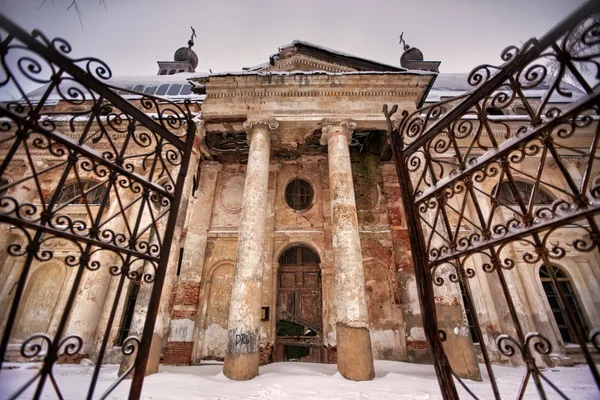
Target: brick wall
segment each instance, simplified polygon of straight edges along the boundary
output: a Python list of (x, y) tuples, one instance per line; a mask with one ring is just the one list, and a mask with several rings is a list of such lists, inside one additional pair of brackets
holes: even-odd
[(163, 363), (167, 365), (189, 365), (191, 361), (193, 342), (168, 342), (166, 349)]
[(272, 343), (268, 343), (268, 344), (260, 346), (260, 362), (259, 360), (260, 365), (265, 365), (274, 362), (274, 347)]
[(337, 350), (336, 346), (334, 346), (328, 345), (327, 350), (327, 354), (328, 360), (326, 361), (330, 364), (337, 364)]

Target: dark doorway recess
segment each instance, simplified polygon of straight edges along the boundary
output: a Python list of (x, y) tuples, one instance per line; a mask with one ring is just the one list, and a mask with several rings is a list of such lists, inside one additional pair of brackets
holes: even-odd
[(303, 246), (296, 246), (284, 251), (279, 260), (276, 327), (277, 332), (275, 361), (326, 362), (326, 351), (323, 346), (322, 325), (322, 300), (321, 278), (318, 255), (308, 248)]

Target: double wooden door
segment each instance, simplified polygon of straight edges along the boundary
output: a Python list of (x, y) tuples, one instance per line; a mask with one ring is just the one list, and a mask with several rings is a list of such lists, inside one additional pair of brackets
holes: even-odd
[[(288, 259), (288, 261), (298, 263), (294, 265), (280, 265), (278, 275), (277, 320), (276, 361), (326, 362), (326, 353), (323, 348), (322, 325), (322, 309), (321, 276), (318, 264), (304, 264), (301, 250), (297, 251), (301, 254), (296, 258)], [(309, 261), (313, 261), (311, 257), (303, 257)]]

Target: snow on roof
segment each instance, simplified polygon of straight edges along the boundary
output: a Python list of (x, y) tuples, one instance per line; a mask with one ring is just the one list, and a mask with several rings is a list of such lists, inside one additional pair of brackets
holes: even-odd
[(395, 66), (384, 63), (370, 59), (368, 59), (347, 53), (336, 50), (304, 41), (299, 40), (295, 40), (290, 44), (281, 47), (284, 48), (292, 46), (299, 44), (307, 46), (322, 50), (339, 56), (352, 58), (368, 62), (379, 64), (383, 66), (387, 66), (391, 68), (397, 69), (401, 69), (407, 70), (399, 66)]
[[(444, 98), (454, 97), (459, 96), (475, 89), (476, 87), (469, 85), (468, 81), (469, 73), (440, 73), (437, 77), (427, 97), (426, 102), (437, 102)], [(550, 102), (571, 102), (584, 95), (583, 91), (577, 87), (565, 82), (561, 82), (561, 88), (573, 93), (573, 97), (565, 97), (555, 92), (551, 95)], [(550, 88), (553, 81), (551, 76), (549, 77), (532, 89), (523, 89), (523, 94), (527, 97), (543, 97)]]
[[(405, 70), (405, 68), (384, 63), (374, 60), (361, 57), (354, 55), (329, 48), (304, 41), (299, 40), (295, 40), (292, 42), (280, 47), (278, 53), (272, 54), (270, 58), (277, 56), (283, 49), (293, 46), (298, 45), (302, 45), (310, 47), (334, 54), (340, 56), (377, 64), (389, 67), (395, 70)], [(250, 67), (246, 67), (242, 69), (245, 71), (252, 71), (259, 70), (264, 68), (268, 68), (271, 64), (270, 62), (266, 62)]]
[(273, 71), (251, 70), (244, 70), (242, 71), (231, 71), (211, 74), (207, 75), (197, 76), (193, 79), (199, 79), (217, 76), (242, 76), (246, 75), (267, 76), (305, 75), (330, 75), (334, 76), (347, 75), (436, 75), (436, 72), (417, 70), (391, 71), (360, 71), (340, 72), (318, 71), (305, 71), (301, 70), (291, 71)]
[[(199, 84), (188, 80), (192, 78), (202, 76), (196, 73), (178, 73), (180, 74), (168, 75), (144, 76), (128, 76), (114, 77), (105, 82), (112, 86), (167, 98), (172, 100), (187, 99), (202, 100), (205, 96), (194, 94), (191, 90), (193, 85)], [(69, 90), (73, 88), (78, 88), (83, 89), (83, 86), (72, 80), (62, 80), (58, 89), (64, 96), (69, 96)], [(48, 89), (49, 84), (46, 84), (28, 93), (27, 98), (34, 101), (40, 99)], [(50, 101), (55, 101), (64, 99), (55, 88), (47, 99)], [(118, 91), (116, 92), (125, 98), (136, 98), (140, 96), (138, 95), (124, 91)]]

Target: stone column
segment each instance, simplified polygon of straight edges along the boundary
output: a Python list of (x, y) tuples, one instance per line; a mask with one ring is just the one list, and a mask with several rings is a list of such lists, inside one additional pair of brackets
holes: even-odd
[[(76, 334), (84, 340), (79, 355), (97, 361), (100, 344), (104, 335), (104, 330), (97, 336), (103, 314), (109, 315), (114, 299), (107, 296), (112, 281), (119, 281), (109, 273), (109, 268), (114, 265), (118, 265), (122, 263), (114, 253), (107, 251), (99, 251), (93, 258), (102, 264), (97, 271), (86, 270), (81, 281), (67, 327), (67, 333)], [(124, 204), (129, 204), (134, 199), (133, 192), (120, 188), (117, 183), (111, 189), (111, 198), (110, 207), (105, 213), (108, 217), (119, 213), (119, 205), (114, 196), (114, 190), (119, 191)], [(125, 231), (124, 219), (128, 217), (127, 213), (121, 217), (118, 217), (109, 222), (103, 229), (109, 229), (114, 232), (121, 232)], [(98, 341), (98, 346), (94, 345)]]
[(338, 370), (345, 378), (360, 381), (373, 379), (375, 374), (371, 346), (362, 256), (349, 151), (349, 145), (355, 122), (345, 121), (335, 125), (325, 125), (322, 130), (321, 145), (328, 145), (329, 180), (331, 199), (335, 285), (337, 312), (336, 334), (337, 342), (337, 360)]
[(228, 342), (224, 365), (224, 373), (228, 378), (236, 380), (250, 380), (259, 374), (259, 337), (261, 314), (262, 288), (262, 280), (266, 223), (271, 131), (279, 127), (275, 120), (244, 123), (250, 147), (248, 158), (238, 240), (238, 246), (228, 323)]
[[(167, 343), (165, 337), (168, 333), (170, 318), (169, 306), (174, 285), (177, 280), (176, 272), (179, 258), (180, 240), (182, 239), (183, 229), (187, 216), (187, 211), (194, 175), (200, 160), (200, 152), (195, 143), (191, 155), (188, 169), (182, 190), (182, 195), (179, 209), (169, 211), (178, 213), (173, 235), (158, 311), (155, 322), (153, 336), (150, 346), (150, 350), (146, 366), (145, 375), (150, 375), (158, 372), (163, 345)], [(135, 309), (128, 335), (141, 338), (145, 326), (150, 299), (152, 295), (154, 284), (147, 284), (142, 280), (136, 301)], [(137, 356), (137, 352), (129, 356), (123, 356), (119, 370), (119, 377), (134, 363)], [(147, 263), (144, 273), (155, 274), (154, 267)], [(203, 126), (199, 124), (197, 137), (202, 134)], [(164, 219), (163, 222), (159, 222), (159, 231), (163, 231), (161, 224), (166, 224), (168, 220)], [(171, 173), (176, 177), (179, 171), (175, 168)], [(133, 376), (129, 373), (128, 378)]]

